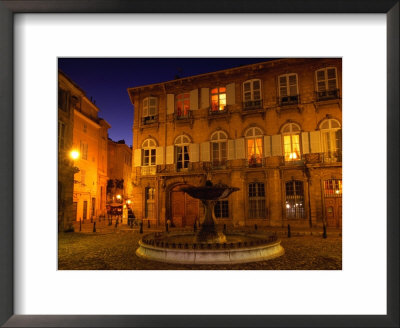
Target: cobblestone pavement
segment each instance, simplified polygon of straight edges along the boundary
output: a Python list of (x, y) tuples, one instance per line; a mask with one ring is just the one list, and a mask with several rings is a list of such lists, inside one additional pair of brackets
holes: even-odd
[(342, 270), (342, 236), (337, 233), (328, 234), (328, 239), (323, 239), (320, 234), (300, 233), (293, 232), (290, 239), (284, 234), (278, 235), (281, 239), (286, 254), (278, 258), (266, 261), (243, 264), (225, 265), (184, 265), (163, 263), (141, 259), (134, 254), (138, 246), (138, 242), (142, 235), (137, 230), (133, 231), (128, 229), (116, 229), (107, 232), (85, 233), (69, 233), (59, 234), (59, 270), (183, 270)]

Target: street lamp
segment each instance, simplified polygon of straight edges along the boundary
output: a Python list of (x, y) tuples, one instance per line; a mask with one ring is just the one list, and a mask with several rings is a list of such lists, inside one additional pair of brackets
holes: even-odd
[(70, 155), (71, 159), (76, 160), (80, 157), (80, 155), (79, 151), (75, 150), (72, 150), (70, 153)]

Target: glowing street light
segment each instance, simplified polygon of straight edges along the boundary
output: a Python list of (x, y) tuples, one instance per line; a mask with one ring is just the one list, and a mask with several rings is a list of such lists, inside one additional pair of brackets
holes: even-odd
[(129, 206), (131, 204), (131, 200), (128, 200), (126, 201)]
[(70, 153), (70, 157), (74, 160), (78, 159), (80, 155), (79, 151), (75, 150), (72, 150)]
[(119, 200), (121, 199), (121, 195), (119, 194), (115, 196), (117, 197), (116, 198)]

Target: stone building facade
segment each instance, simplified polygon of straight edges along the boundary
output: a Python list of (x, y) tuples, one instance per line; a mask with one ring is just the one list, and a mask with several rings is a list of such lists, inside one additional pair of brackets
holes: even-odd
[[(64, 152), (59, 154), (59, 161), (67, 157), (70, 169), (67, 176), (62, 172), (66, 171), (59, 165), (59, 194), (60, 192), (60, 182), (65, 184), (69, 187), (61, 187), (61, 194), (67, 199), (68, 209), (68, 220), (70, 228), (72, 228), (72, 221), (89, 220), (101, 214), (105, 213), (106, 209), (107, 159), (107, 148), (108, 130), (111, 126), (104, 120), (98, 117), (99, 109), (73, 81), (59, 70), (59, 143), (64, 144)], [(60, 120), (63, 125), (63, 119), (66, 115), (65, 110), (60, 114), (60, 104), (68, 109), (69, 126), (65, 128), (65, 133), (64, 137), (60, 137), (64, 128), (60, 128)], [(73, 160), (70, 156), (71, 151), (76, 151), (79, 155), (78, 159)]]
[[(132, 149), (127, 145), (126, 145), (124, 140), (116, 142), (108, 138), (108, 179), (113, 181), (112, 187), (107, 189), (111, 190), (107, 194), (107, 202), (112, 203), (116, 201), (116, 194), (121, 194), (121, 201), (127, 202), (132, 201), (132, 193), (133, 189), (131, 175), (132, 177)], [(118, 189), (115, 180), (123, 180), (123, 189)]]
[(336, 58), (316, 59), (281, 59), (128, 89), (134, 109), (133, 140), (133, 206), (136, 216), (155, 225), (163, 225), (169, 218), (175, 226), (190, 226), (202, 216), (202, 206), (180, 190), (184, 185), (203, 185), (207, 179), (215, 184), (221, 183), (240, 188), (227, 199), (219, 201), (214, 208), (217, 223), (232, 226), (284, 226), (288, 224), (303, 226), (328, 224), (328, 226), (341, 227), (342, 165), (342, 61)]
[(73, 193), (74, 169), (73, 162), (70, 157), (70, 151), (72, 150), (73, 138), (74, 111), (71, 99), (82, 94), (82, 90), (63, 74), (60, 72), (58, 76), (58, 228), (59, 232), (72, 230), (74, 218), (72, 197)]

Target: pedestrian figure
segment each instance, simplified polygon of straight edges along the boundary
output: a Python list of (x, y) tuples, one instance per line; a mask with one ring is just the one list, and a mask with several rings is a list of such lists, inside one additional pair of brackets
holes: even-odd
[(115, 228), (118, 228), (118, 224), (119, 222), (117, 218), (115, 225)]
[(194, 228), (194, 232), (198, 231), (197, 230), (197, 226), (195, 221), (193, 228)]
[(289, 223), (288, 225), (288, 238), (292, 237), (291, 236), (291, 229)]
[(326, 239), (327, 237), (327, 233), (326, 226), (327, 225), (323, 224), (323, 238)]
[(148, 228), (150, 228), (150, 220), (146, 221), (148, 222)]
[(143, 221), (141, 221), (140, 224), (140, 234), (144, 233), (143, 232)]
[(96, 222), (94, 222), (93, 225), (93, 232), (96, 232)]

